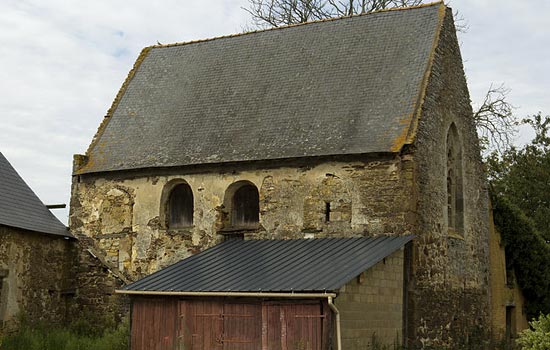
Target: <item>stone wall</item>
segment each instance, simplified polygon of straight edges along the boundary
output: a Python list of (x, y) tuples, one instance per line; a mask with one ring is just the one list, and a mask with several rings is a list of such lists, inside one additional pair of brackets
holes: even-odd
[(98, 248), (96, 242), (91, 238), (82, 235), (77, 237), (76, 247), (77, 253), (75, 261), (76, 277), (74, 283), (75, 291), (75, 295), (72, 314), (68, 316), (66, 320), (70, 322), (81, 317), (93, 317), (100, 322), (119, 321), (126, 316), (129, 310), (129, 301), (128, 297), (122, 295), (118, 295), (113, 292), (131, 281), (128, 277), (118, 270), (118, 267), (113, 265), (106, 261), (105, 252)]
[(29, 323), (39, 322), (56, 323), (62, 323), (70, 309), (74, 293), (75, 272), (73, 263), (76, 252), (74, 245), (74, 240), (4, 226), (0, 226), (0, 278), (1, 282), (0, 301), (0, 333), (14, 330), (22, 316)]
[(374, 344), (386, 346), (401, 346), (403, 339), (402, 335), (403, 319), (403, 287), (404, 277), (403, 273), (404, 249), (395, 252), (341, 288), (335, 303), (341, 314), (342, 340), (343, 349), (357, 350), (372, 349)]
[[(470, 101), (450, 9), (448, 8), (434, 58), (413, 149), (415, 166), (418, 224), (418, 237), (414, 243), (411, 281), (409, 291), (409, 325), (408, 334), (416, 347), (457, 347), (458, 343), (469, 341), (483, 346), (482, 340), (487, 338), (479, 334), (490, 329), (489, 312), (488, 231), (488, 194), (480, 157), (479, 144), (472, 116)], [(456, 127), (462, 155), (460, 166), (463, 192), (463, 226), (460, 233), (448, 227), (447, 168), (447, 135), (453, 123)]]
[[(187, 169), (169, 174), (120, 174), (116, 177), (75, 176), (73, 184), (70, 221), (71, 232), (94, 238), (100, 248), (105, 251), (107, 260), (134, 280), (220, 242), (229, 233), (224, 226), (227, 213), (225, 194), (231, 184), (243, 180), (253, 183), (259, 189), (260, 205), (260, 228), (242, 232), (246, 238), (268, 238), (273, 239), (338, 236), (394, 234), (411, 233), (412, 201), (411, 193), (412, 165), (407, 157), (385, 156), (338, 161), (331, 159), (273, 163), (236, 165), (203, 169)], [(167, 229), (163, 221), (163, 188), (177, 180), (182, 180), (190, 185), (194, 198), (194, 215), (192, 227), (176, 230)], [(326, 202), (331, 205), (330, 220), (326, 221)]]

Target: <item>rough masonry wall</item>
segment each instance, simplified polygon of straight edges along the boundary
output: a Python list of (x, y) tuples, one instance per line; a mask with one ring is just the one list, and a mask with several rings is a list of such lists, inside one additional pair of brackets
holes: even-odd
[[(483, 346), (482, 339), (487, 339), (482, 334), (490, 329), (489, 311), (488, 232), (488, 198), (485, 178), (482, 168), (478, 139), (472, 117), (470, 101), (450, 9), (448, 8), (435, 56), (414, 145), (418, 207), (418, 235), (414, 247), (413, 278), (409, 292), (409, 325), (408, 334), (414, 341), (416, 347), (441, 347), (458, 348), (461, 343), (469, 342)], [(462, 149), (462, 167), (464, 210), (463, 231), (459, 233), (450, 231), (447, 224), (447, 132), (453, 122), (456, 126)]]
[[(149, 175), (119, 173), (117, 177), (75, 176), (73, 183), (70, 222), (71, 232), (94, 238), (100, 248), (105, 250), (108, 262), (118, 267), (133, 279), (146, 275), (215, 244), (223, 240), (225, 218), (229, 215), (224, 200), (227, 188), (233, 183), (244, 180), (251, 182), (258, 188), (260, 200), (260, 227), (256, 230), (244, 232), (245, 238), (270, 238), (277, 239), (292, 238), (392, 234), (410, 234), (413, 203), (411, 193), (413, 167), (409, 158), (388, 156), (346, 161), (324, 160), (310, 160), (304, 164), (270, 163), (269, 166), (253, 164), (193, 170), (186, 170), (168, 175)], [(194, 194), (194, 214), (192, 227), (176, 230), (167, 229), (163, 219), (163, 189), (173, 182), (182, 180), (189, 184)], [(326, 201), (331, 203), (330, 221), (326, 223)]]
[(343, 349), (357, 350), (376, 349), (375, 344), (399, 348), (403, 340), (402, 334), (403, 320), (403, 285), (404, 281), (403, 268), (404, 251), (402, 249), (394, 253), (342, 287), (334, 303), (341, 313), (342, 343)]
[(75, 253), (74, 241), (50, 235), (43, 234), (2, 226), (0, 226), (0, 279), (1, 283), (0, 298), (0, 334), (14, 330), (21, 315), (29, 322), (37, 322), (60, 323), (64, 321), (68, 309), (71, 304), (72, 294), (71, 289), (74, 285), (74, 272), (73, 265)]
[(117, 322), (127, 315), (129, 308), (129, 300), (127, 296), (114, 294), (114, 291), (130, 281), (127, 277), (119, 271), (117, 267), (108, 263), (105, 258), (105, 252), (98, 248), (96, 242), (91, 238), (82, 235), (77, 237), (77, 255), (75, 261), (76, 277), (74, 285), (75, 291), (75, 298), (72, 313), (67, 317), (67, 321), (71, 321), (83, 317), (93, 317), (99, 321), (109, 322), (113, 320)]

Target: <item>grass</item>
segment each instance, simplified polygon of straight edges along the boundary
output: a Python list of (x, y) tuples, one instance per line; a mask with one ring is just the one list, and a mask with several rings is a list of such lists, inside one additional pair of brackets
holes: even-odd
[(90, 328), (84, 327), (87, 321), (78, 321), (65, 327), (41, 325), (35, 326), (22, 326), (18, 332), (0, 339), (0, 350), (106, 350), (128, 350), (129, 340), (129, 322), (123, 322), (117, 326), (110, 326), (101, 330), (96, 325), (90, 324)]

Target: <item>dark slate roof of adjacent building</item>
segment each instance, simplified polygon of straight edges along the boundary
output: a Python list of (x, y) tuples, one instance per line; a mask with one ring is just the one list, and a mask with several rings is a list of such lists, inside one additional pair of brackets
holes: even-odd
[(0, 225), (8, 226), (43, 233), (68, 237), (73, 237), (69, 232), (66, 226), (61, 223), (40, 200), (32, 190), (19, 175), (4, 156), (0, 152)]
[(317, 22), (201, 41), (145, 48), (118, 94), (88, 151), (88, 163), (75, 172), (81, 173), (233, 162), (351, 154), (398, 152), (405, 143), (410, 144), (445, 10), (442, 2), (418, 7)]
[(123, 291), (174, 292), (291, 292), (335, 291), (354, 278), (406, 244), (413, 236), (385, 236), (373, 238), (335, 238), (284, 240), (230, 240), (188, 258), (144, 278), (125, 287)]

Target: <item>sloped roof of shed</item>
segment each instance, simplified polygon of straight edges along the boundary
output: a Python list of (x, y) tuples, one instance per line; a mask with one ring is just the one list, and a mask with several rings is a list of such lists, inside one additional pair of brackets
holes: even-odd
[(125, 287), (122, 291), (172, 292), (294, 292), (335, 291), (349, 281), (405, 245), (413, 236), (389, 236), (365, 238), (337, 238), (282, 240), (230, 240), (181, 261), (144, 278)]
[(40, 200), (32, 190), (19, 175), (1, 152), (0, 155), (0, 225), (8, 226), (43, 233), (68, 237), (73, 237), (69, 232), (66, 226), (61, 223)]
[(396, 152), (414, 136), (414, 122), (418, 112), (445, 10), (442, 2), (413, 8), (377, 12), (371, 14), (317, 22), (188, 43), (152, 46), (144, 49), (121, 89), (87, 152), (89, 162), (75, 172), (85, 173), (148, 168), (331, 155)]

